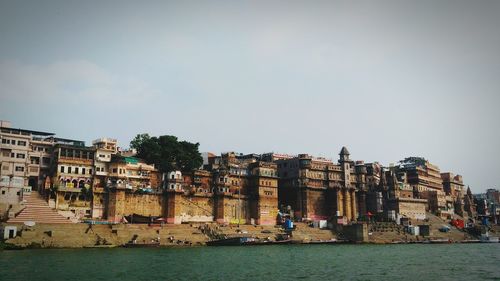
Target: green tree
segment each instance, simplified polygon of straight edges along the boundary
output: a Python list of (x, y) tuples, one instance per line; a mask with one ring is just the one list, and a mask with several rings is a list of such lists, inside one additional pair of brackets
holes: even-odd
[(137, 156), (143, 159), (147, 162), (156, 165), (161, 172), (166, 172), (178, 169), (182, 171), (191, 171), (198, 168), (202, 165), (203, 160), (199, 151), (199, 143), (192, 143), (185, 141), (178, 141), (177, 137), (168, 135), (156, 137), (152, 137), (147, 134), (138, 134), (130, 143), (131, 148), (137, 149)]

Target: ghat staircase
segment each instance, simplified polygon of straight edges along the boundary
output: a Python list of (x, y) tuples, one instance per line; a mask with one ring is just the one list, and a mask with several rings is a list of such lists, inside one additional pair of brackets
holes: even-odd
[(25, 204), (25, 208), (13, 218), (10, 219), (6, 222), (11, 223), (23, 223), (29, 221), (33, 221), (37, 223), (71, 223), (71, 221), (61, 215), (51, 208), (45, 200), (36, 192), (33, 192), (29, 195), (25, 196), (26, 203)]

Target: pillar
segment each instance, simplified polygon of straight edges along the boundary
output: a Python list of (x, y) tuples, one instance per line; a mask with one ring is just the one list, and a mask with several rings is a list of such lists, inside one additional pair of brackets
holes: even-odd
[(225, 194), (218, 194), (216, 198), (216, 203), (215, 201), (216, 206), (215, 208), (216, 212), (216, 216), (215, 218), (217, 223), (221, 223), (222, 224), (226, 222), (225, 217), (225, 209), (226, 199), (224, 195)]
[(167, 223), (172, 224), (181, 224), (181, 219), (180, 215), (182, 210), (181, 209), (181, 202), (183, 194), (183, 192), (182, 191), (174, 190), (168, 190), (167, 197)]
[(358, 218), (357, 217), (356, 212), (357, 214), (356, 205), (356, 194), (354, 190), (353, 191), (352, 189), (350, 197), (351, 201), (351, 220), (354, 221)]
[(108, 220), (115, 222), (119, 222), (122, 220), (125, 213), (125, 190), (121, 189), (118, 189), (110, 191), (108, 199)]
[(349, 190), (345, 189), (344, 191), (345, 195), (344, 202), (344, 207), (345, 211), (344, 216), (348, 218), (346, 219), (351, 219), (351, 198)]
[(337, 203), (337, 211), (339, 211), (340, 216), (342, 216), (344, 215), (343, 200), (344, 196), (343, 198), (342, 190), (340, 188), (335, 191)]

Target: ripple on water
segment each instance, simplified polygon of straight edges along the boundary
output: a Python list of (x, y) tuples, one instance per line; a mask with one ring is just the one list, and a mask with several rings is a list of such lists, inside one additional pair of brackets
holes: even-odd
[(14, 280), (74, 280), (78, 281), (93, 280), (219, 280), (372, 280), (402, 279), (421, 280), (470, 280), (470, 276), (480, 279), (499, 280), (500, 244), (472, 244), (466, 245), (455, 244), (434, 246), (424, 245), (287, 245), (255, 247), (204, 247), (177, 249), (80, 249), (5, 251), (0, 253), (0, 277), (1, 281)]

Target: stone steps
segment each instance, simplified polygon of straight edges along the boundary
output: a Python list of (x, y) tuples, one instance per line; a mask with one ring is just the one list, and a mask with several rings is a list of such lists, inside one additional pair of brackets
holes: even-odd
[(49, 207), (48, 203), (38, 194), (38, 193), (34, 192), (30, 195), (25, 197), (26, 202), (25, 207), (17, 216), (13, 218), (8, 220), (8, 223), (23, 223), (27, 221), (33, 221), (37, 223), (59, 223), (63, 224), (72, 222), (70, 221), (56, 212), (56, 211)]

